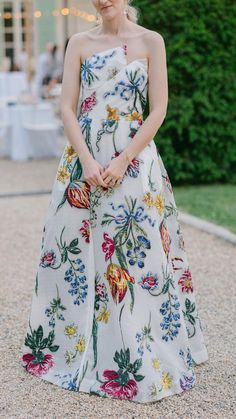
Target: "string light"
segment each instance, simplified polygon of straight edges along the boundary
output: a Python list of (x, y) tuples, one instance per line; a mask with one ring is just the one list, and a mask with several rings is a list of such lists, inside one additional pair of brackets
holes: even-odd
[(61, 8), (61, 13), (63, 16), (67, 16), (69, 13), (70, 12), (68, 8), (63, 8), (62, 10)]
[[(65, 16), (72, 15), (76, 17), (79, 17), (90, 22), (92, 22), (96, 20), (96, 16), (92, 14), (90, 14), (75, 7), (74, 7), (69, 8), (55, 9), (51, 11), (45, 11), (43, 14), (41, 10), (35, 10), (33, 14), (34, 18), (38, 19), (44, 16), (48, 16), (52, 15), (54, 17)], [(17, 19), (26, 18), (28, 17), (26, 13), (24, 12), (18, 12), (14, 13), (10, 12), (6, 12), (4, 13), (0, 13), (0, 18), (2, 18), (6, 20), (11, 19), (14, 17)]]
[(5, 12), (3, 16), (5, 20), (11, 19), (12, 17), (12, 13), (8, 12), (6, 12), (6, 14)]
[(36, 18), (40, 18), (42, 15), (41, 11), (40, 10), (36, 10), (34, 13), (34, 17)]

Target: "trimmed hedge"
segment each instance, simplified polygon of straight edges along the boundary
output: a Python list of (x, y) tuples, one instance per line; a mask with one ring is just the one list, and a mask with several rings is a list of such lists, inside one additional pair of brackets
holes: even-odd
[(167, 115), (163, 124), (155, 137), (155, 141), (165, 164), (172, 182), (176, 184), (194, 184), (220, 182), (236, 183), (236, 34), (236, 2), (223, 0), (152, 0), (137, 0), (133, 3), (141, 12), (139, 24), (159, 32), (163, 37), (165, 41), (167, 56), (169, 96)]

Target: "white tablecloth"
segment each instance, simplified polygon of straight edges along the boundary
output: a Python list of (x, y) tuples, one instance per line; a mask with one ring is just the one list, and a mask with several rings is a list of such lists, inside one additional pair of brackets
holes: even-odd
[(0, 141), (4, 143), (4, 147), (0, 147), (6, 151), (5, 155), (14, 160), (26, 160), (30, 158), (56, 157), (60, 156), (61, 151), (57, 141), (58, 127), (54, 114), (52, 104), (48, 103), (40, 103), (38, 104), (19, 104), (10, 106), (0, 109), (0, 126), (2, 120), (9, 125), (8, 135), (5, 134), (5, 138), (1, 138), (1, 131), (0, 134)]
[(0, 99), (6, 97), (18, 97), (22, 91), (27, 90), (28, 87), (27, 83), (26, 74), (23, 72), (0, 72)]

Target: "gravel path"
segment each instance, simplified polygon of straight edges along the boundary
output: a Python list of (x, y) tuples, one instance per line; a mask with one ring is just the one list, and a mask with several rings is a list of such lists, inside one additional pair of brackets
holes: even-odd
[[(185, 419), (232, 418), (236, 416), (235, 375), (235, 342), (236, 332), (233, 321), (236, 312), (235, 273), (236, 269), (235, 246), (220, 239), (183, 224), (185, 242), (195, 283), (195, 291), (210, 361), (196, 367), (197, 384), (193, 389), (151, 404), (139, 404), (132, 402), (107, 399), (82, 393), (71, 392), (26, 373), (20, 364), (19, 358), (32, 296), (44, 217), (49, 203), (49, 195), (34, 196), (5, 198), (0, 199), (1, 238), (0, 243), (1, 265), (0, 263), (1, 286), (1, 322), (0, 365), (1, 383), (0, 418), (45, 418), (49, 419), (126, 418)], [(22, 170), (22, 164), (3, 162), (1, 193), (20, 191), (19, 184), (24, 185), (24, 191), (50, 189), (58, 161), (54, 160), (43, 163), (27, 163)], [(34, 181), (38, 175), (38, 182)]]

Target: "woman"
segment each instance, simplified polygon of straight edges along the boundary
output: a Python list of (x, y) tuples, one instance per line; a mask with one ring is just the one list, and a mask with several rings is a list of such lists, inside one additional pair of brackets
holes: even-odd
[[(162, 35), (136, 24), (137, 11), (125, 0), (91, 0), (101, 18), (100, 24), (88, 31), (72, 36), (67, 47), (64, 70), (61, 103), (62, 116), (68, 141), (60, 161), (43, 230), (40, 260), (22, 361), (26, 370), (48, 381), (70, 390), (144, 403), (154, 401), (192, 388), (196, 381), (194, 366), (208, 359), (195, 299), (194, 289), (170, 181), (154, 142), (153, 137), (165, 119), (168, 96), (165, 47)], [(150, 112), (144, 122), (143, 115), (148, 92)], [(77, 117), (77, 102), (80, 110)]]

